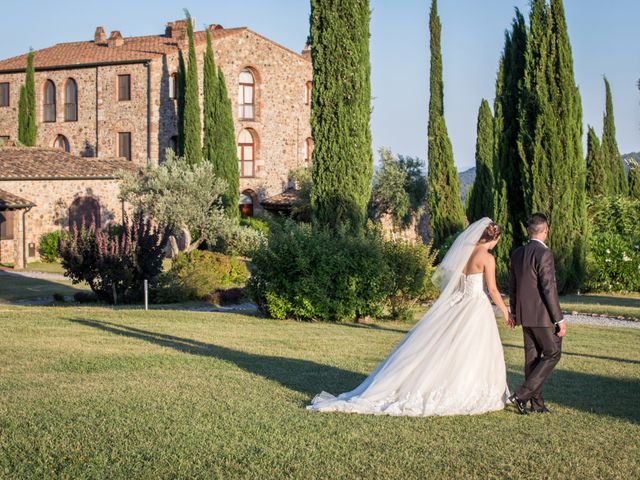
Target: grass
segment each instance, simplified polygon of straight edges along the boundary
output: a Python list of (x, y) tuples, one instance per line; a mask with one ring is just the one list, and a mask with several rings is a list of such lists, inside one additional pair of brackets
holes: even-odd
[(29, 271), (38, 272), (51, 273), (55, 273), (64, 274), (64, 270), (59, 262), (32, 262), (28, 263), (25, 270)]
[[(571, 326), (563, 358), (544, 391), (555, 416), (518, 416), (510, 406), (503, 411), (479, 416), (416, 418), (309, 413), (304, 407), (321, 389), (336, 393), (354, 388), (405, 334), (408, 324), (341, 325), (268, 320), (245, 315), (80, 307), (10, 307), (0, 307), (0, 475), (9, 478), (412, 478), (638, 478), (640, 474), (640, 416), (637, 403), (640, 392), (640, 330)], [(510, 385), (514, 387), (522, 380), (522, 333), (501, 328)]]
[(66, 296), (70, 296), (79, 291), (84, 291), (90, 288), (83, 284), (73, 285), (71, 281), (65, 279), (57, 280), (29, 278), (8, 272), (0, 277), (0, 304), (17, 302), (22, 301), (35, 301), (46, 300), (51, 301), (54, 293), (58, 293)]
[(567, 311), (577, 311), (581, 313), (594, 313), (603, 314), (611, 316), (622, 316), (634, 318), (640, 320), (640, 293), (619, 293), (611, 294), (606, 293), (600, 294), (567, 295), (560, 298), (562, 308)]

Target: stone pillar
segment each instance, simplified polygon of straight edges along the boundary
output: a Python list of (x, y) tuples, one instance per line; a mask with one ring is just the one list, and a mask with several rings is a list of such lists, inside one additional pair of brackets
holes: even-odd
[(15, 214), (14, 219), (14, 269), (22, 269), (26, 268), (25, 261), (26, 254), (25, 249), (26, 240), (25, 223), (25, 218), (26, 210), (14, 210)]

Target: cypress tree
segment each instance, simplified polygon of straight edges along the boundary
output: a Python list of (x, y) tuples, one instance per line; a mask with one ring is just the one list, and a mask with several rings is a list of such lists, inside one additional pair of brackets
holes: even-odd
[(523, 95), (521, 101), (521, 127), (518, 137), (518, 146), (523, 164), (523, 190), (527, 215), (538, 210), (544, 212), (549, 216), (551, 229), (549, 244), (555, 255), (559, 291), (572, 291), (580, 286), (584, 273), (586, 221), (585, 165), (581, 146), (582, 123), (581, 99), (574, 79), (571, 48), (568, 36), (562, 0), (552, 0), (549, 6), (545, 0), (533, 0), (530, 17), (530, 33), (527, 45)]
[(370, 102), (371, 96), (370, 73), (369, 38), (370, 9), (368, 0), (343, 0), (339, 2), (328, 2), (324, 0), (311, 0), (310, 34), (314, 85), (312, 92), (311, 126), (314, 146), (312, 170), (313, 184), (311, 199), (314, 222), (319, 225), (326, 225), (335, 230), (344, 224), (356, 232), (362, 229), (366, 218), (366, 208), (370, 198), (373, 169), (370, 124)]
[(21, 87), (18, 108), (18, 138), (19, 142), (26, 146), (35, 146), (37, 130), (36, 117), (35, 82), (34, 51), (30, 51), (27, 57), (27, 65), (25, 77), (25, 84)]
[(494, 175), (493, 185), (494, 189), (493, 210), (491, 218), (501, 226), (501, 239), (493, 250), (496, 261), (496, 278), (498, 285), (502, 288), (506, 288), (508, 284), (510, 253), (513, 240), (513, 235), (508, 213), (508, 207), (507, 184), (502, 174), (503, 172), (499, 163), (499, 149), (504, 129), (504, 118), (501, 99), (504, 88), (504, 51), (499, 63), (496, 81), (496, 91), (494, 103), (494, 159), (493, 163)]
[(187, 21), (187, 29), (189, 42), (188, 59), (185, 82), (183, 121), (184, 151), (184, 156), (187, 162), (194, 164), (201, 163), (202, 159), (202, 147), (201, 142), (202, 128), (200, 116), (200, 108), (198, 78), (197, 63), (192, 17), (186, 11)]
[(238, 217), (240, 212), (238, 204), (240, 195), (239, 188), (239, 165), (231, 101), (227, 90), (226, 83), (222, 69), (218, 65), (217, 78), (217, 87), (218, 97), (216, 103), (218, 108), (215, 125), (213, 150), (215, 154), (213, 160), (220, 177), (225, 179), (227, 183), (227, 192), (223, 197), (228, 215), (232, 217)]
[(476, 174), (475, 181), (469, 195), (467, 210), (467, 217), (470, 223), (486, 216), (492, 216), (494, 211), (493, 206), (493, 170), (494, 138), (493, 117), (488, 103), (486, 99), (482, 99), (481, 104), (479, 108), (477, 122), (477, 137), (475, 158), (476, 164)]
[(432, 0), (429, 24), (430, 28), (430, 47), (431, 53), (430, 76), (430, 93), (428, 131), (428, 171), (427, 175), (428, 189), (428, 204), (431, 234), (436, 247), (441, 246), (446, 238), (460, 231), (464, 226), (464, 212), (462, 203), (460, 199), (460, 189), (457, 171), (454, 164), (452, 147), (448, 134), (444, 117), (442, 67), (442, 62), (440, 41), (441, 25), (437, 10), (437, 0)]
[(586, 162), (587, 166), (586, 187), (587, 193), (590, 198), (598, 195), (606, 195), (610, 192), (608, 182), (610, 178), (602, 149), (598, 137), (593, 128), (589, 125), (587, 137), (587, 153)]
[(207, 44), (204, 56), (203, 80), (204, 100), (204, 117), (203, 122), (204, 126), (203, 143), (203, 156), (204, 160), (213, 161), (215, 155), (214, 144), (215, 140), (214, 135), (216, 119), (218, 94), (218, 75), (213, 52), (210, 32), (207, 29)]
[(177, 146), (178, 150), (177, 154), (182, 157), (184, 153), (185, 140), (184, 135), (184, 122), (185, 100), (186, 78), (186, 69), (182, 50), (179, 50), (179, 65), (176, 78), (177, 84), (177, 102), (178, 136), (178, 144)]
[(629, 173), (629, 193), (630, 197), (636, 200), (640, 200), (640, 165), (635, 164), (631, 166)]
[(610, 85), (606, 77), (604, 79), (606, 95), (605, 110), (603, 121), (602, 149), (606, 164), (608, 168), (610, 179), (610, 193), (616, 195), (626, 195), (628, 191), (626, 173), (620, 153), (617, 145), (615, 125), (611, 90)]

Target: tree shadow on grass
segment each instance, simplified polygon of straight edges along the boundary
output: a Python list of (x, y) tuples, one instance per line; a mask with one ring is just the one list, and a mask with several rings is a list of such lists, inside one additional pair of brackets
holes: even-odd
[(287, 388), (295, 390), (310, 396), (314, 396), (324, 390), (336, 392), (341, 392), (351, 390), (361, 383), (366, 377), (362, 374), (307, 360), (249, 353), (191, 339), (149, 331), (124, 325), (103, 321), (67, 318), (68, 321), (114, 334), (145, 341), (157, 345), (171, 348), (184, 353), (215, 358), (232, 363), (238, 367), (248, 372), (279, 383)]
[[(588, 358), (608, 361), (612, 361), (622, 363), (640, 365), (640, 361), (637, 360), (620, 358), (616, 357), (604, 356), (589, 354), (569, 352), (563, 351), (561, 356), (572, 356)], [(523, 350), (523, 345), (515, 345), (511, 344), (503, 343), (503, 347)]]

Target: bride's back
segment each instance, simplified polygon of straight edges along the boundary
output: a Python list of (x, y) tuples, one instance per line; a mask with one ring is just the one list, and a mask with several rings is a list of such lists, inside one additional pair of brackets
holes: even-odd
[(487, 262), (492, 255), (485, 249), (477, 245), (467, 262), (463, 270), (464, 275), (469, 275), (479, 273), (483, 273)]

